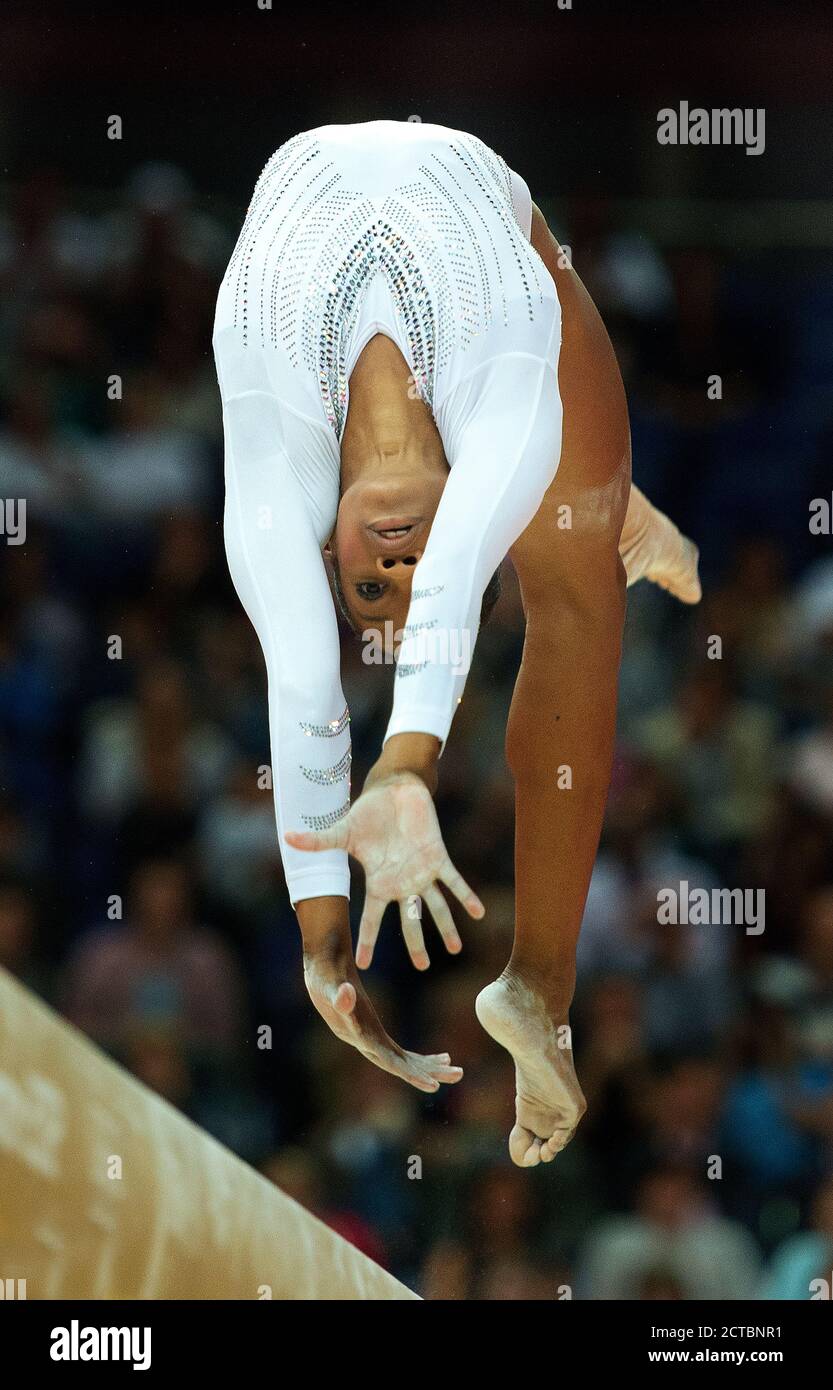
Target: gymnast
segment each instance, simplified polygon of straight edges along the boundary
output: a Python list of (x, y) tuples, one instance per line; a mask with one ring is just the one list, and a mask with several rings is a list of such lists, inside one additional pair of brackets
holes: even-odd
[[(402, 1049), (386, 1034), (361, 984), (387, 903), (398, 902), (405, 944), (418, 971), (429, 966), (418, 903), (429, 911), (450, 953), (462, 944), (441, 884), (474, 919), (485, 910), (446, 853), (434, 807), (438, 762), (465, 685), (466, 664), (449, 658), (454, 636), (473, 640), (497, 593), (500, 565), (508, 555), (519, 574), (526, 636), (506, 732), (506, 753), (516, 791), (516, 935), (507, 968), (476, 999), (479, 1022), (515, 1059), (517, 1096), (509, 1153), (520, 1167), (550, 1161), (571, 1138), (585, 1108), (566, 1031), (575, 981), (575, 952), (611, 774), (626, 585), (646, 576), (690, 604), (700, 598), (696, 547), (631, 484), (628, 412), (615, 355), (600, 316), (521, 178), (475, 136), (427, 123), (378, 121), (325, 127), (294, 136), (264, 166), (219, 293), (213, 342), (223, 407), (226, 496), (224, 534), (230, 572), (266, 657), (275, 809), (286, 879), (302, 935), (305, 981), (312, 1001), (333, 1031), (379, 1066), (427, 1093), (462, 1076), (447, 1054), (422, 1056)], [(379, 757), (351, 806), (349, 716), (340, 684), (338, 623), (324, 556), (331, 560), (336, 598), (354, 630), (399, 633), (392, 710)], [(349, 854), (364, 866), (366, 894), (354, 959), (349, 923)], [(557, 768), (572, 769), (572, 789), (559, 790)]]

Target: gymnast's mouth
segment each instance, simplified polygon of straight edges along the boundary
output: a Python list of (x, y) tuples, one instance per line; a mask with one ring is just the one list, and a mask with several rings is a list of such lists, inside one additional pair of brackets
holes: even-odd
[(391, 517), (378, 520), (368, 525), (367, 529), (375, 540), (385, 548), (395, 549), (412, 541), (423, 518)]

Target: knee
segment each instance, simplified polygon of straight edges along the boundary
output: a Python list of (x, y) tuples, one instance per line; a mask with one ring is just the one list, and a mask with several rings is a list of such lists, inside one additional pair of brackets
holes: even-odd
[(626, 601), (626, 573), (615, 534), (612, 530), (607, 538), (592, 544), (577, 545), (572, 556), (566, 555), (557, 563), (541, 566), (528, 581), (522, 583), (527, 623), (527, 644), (533, 643), (539, 648), (548, 644), (554, 649), (573, 639), (579, 629), (591, 634), (609, 629), (614, 635), (623, 625)]
[(512, 551), (526, 606), (543, 609), (552, 604), (591, 610), (601, 603), (615, 603), (625, 581), (619, 554), (621, 533), (627, 509), (630, 486), (630, 460), (627, 452), (616, 471), (603, 486), (591, 487), (585, 485), (553, 490), (538, 515)]

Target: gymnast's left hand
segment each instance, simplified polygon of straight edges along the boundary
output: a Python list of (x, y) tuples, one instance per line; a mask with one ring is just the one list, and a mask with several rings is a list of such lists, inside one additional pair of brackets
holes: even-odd
[(364, 866), (366, 893), (356, 952), (356, 965), (365, 970), (370, 964), (385, 908), (391, 900), (399, 903), (402, 931), (411, 960), (418, 970), (426, 970), (430, 963), (422, 930), (421, 904), (425, 902), (450, 954), (457, 954), (463, 947), (448, 905), (439, 885), (444, 884), (474, 919), (482, 918), (486, 909), (454, 866), (444, 845), (431, 793), (419, 775), (399, 771), (380, 777), (367, 786), (345, 817), (325, 831), (286, 832), (285, 841), (297, 849), (311, 851), (344, 849)]

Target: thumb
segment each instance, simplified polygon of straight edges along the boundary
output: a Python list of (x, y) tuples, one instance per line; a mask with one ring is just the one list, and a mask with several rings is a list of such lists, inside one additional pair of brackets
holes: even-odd
[(347, 822), (346, 817), (335, 825), (323, 831), (291, 831), (285, 832), (284, 837), (285, 842), (294, 848), (305, 851), (319, 851), (333, 849), (346, 849), (348, 840)]

